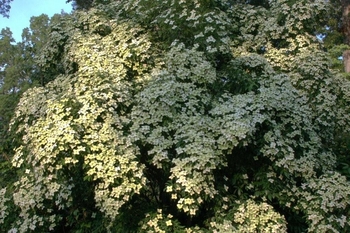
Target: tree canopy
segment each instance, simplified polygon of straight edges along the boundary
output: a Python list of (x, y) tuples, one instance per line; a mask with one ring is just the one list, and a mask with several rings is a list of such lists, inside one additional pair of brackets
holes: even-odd
[(11, 8), (11, 2), (14, 0), (0, 0), (0, 15), (2, 15), (4, 17), (8, 18), (9, 16), (9, 12)]
[[(15, 132), (9, 133), (9, 124), (17, 104), (21, 96), (28, 88), (39, 85), (43, 86), (60, 73), (57, 69), (50, 68), (50, 70), (40, 64), (40, 56), (48, 40), (47, 36), (50, 30), (50, 25), (55, 25), (62, 20), (65, 14), (56, 14), (51, 19), (45, 14), (31, 18), (29, 27), (24, 29), (22, 35), (23, 40), (16, 43), (9, 28), (1, 29), (0, 38), (0, 111), (1, 124), (0, 129), (0, 153), (4, 158), (4, 154), (9, 154), (15, 146), (13, 142)], [(57, 60), (55, 66), (59, 66)]]
[[(18, 104), (10, 127), (17, 132), (18, 142), (12, 161), (16, 181), (0, 188), (0, 223), (10, 232), (257, 232), (345, 232), (350, 230), (350, 186), (345, 173), (340, 173), (337, 168), (339, 159), (349, 152), (342, 137), (350, 132), (350, 82), (331, 69), (330, 59), (315, 35), (329, 9), (329, 2), (321, 0), (309, 1), (280, 0), (270, 1), (192, 0), (130, 0), (126, 1), (92, 1), (91, 5), (64, 16), (50, 25), (48, 37), (43, 40), (31, 40), (32, 47), (38, 46), (36, 61), (44, 80), (42, 84), (26, 90)], [(23, 38), (29, 38), (30, 33), (25, 33)], [(30, 35), (36, 35), (34, 26)], [(42, 18), (35, 18), (41, 22), (47, 22)]]

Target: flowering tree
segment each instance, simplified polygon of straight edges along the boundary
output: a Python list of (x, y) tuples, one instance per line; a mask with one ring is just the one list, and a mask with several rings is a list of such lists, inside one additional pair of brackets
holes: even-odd
[(328, 67), (328, 60), (312, 30), (327, 9), (326, 1), (298, 1), (278, 0), (265, 2), (261, 5), (243, 3), (239, 1), (189, 0), (131, 0), (97, 4), (88, 11), (76, 11), (67, 22), (73, 22), (61, 31), (59, 24), (52, 29), (49, 42), (39, 62), (44, 67), (54, 63), (57, 58), (66, 72), (44, 87), (29, 89), (19, 103), (12, 125), (22, 137), (21, 146), (16, 149), (13, 162), (18, 174), (18, 180), (11, 189), (5, 187), (1, 190), (0, 209), (0, 222), (12, 232), (68, 232), (287, 232), (343, 232), (349, 229), (350, 182), (335, 170), (337, 157), (333, 149), (335, 136), (349, 132), (349, 82), (340, 79)]

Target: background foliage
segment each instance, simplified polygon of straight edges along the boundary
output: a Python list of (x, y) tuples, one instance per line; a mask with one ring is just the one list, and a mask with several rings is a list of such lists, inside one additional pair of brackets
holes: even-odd
[[(334, 69), (327, 54), (315, 35), (318, 28), (326, 25), (325, 17), (330, 6), (326, 1), (303, 1), (281, 0), (272, 1), (156, 0), (131, 0), (127, 1), (92, 1), (86, 6), (75, 1), (77, 11), (70, 15), (56, 15), (50, 20), (44, 16), (32, 19), (31, 29), (25, 30), (22, 44), (12, 45), (9, 31), (2, 31), (1, 43), (6, 43), (9, 49), (23, 48), (30, 56), (31, 60), (13, 65), (15, 71), (22, 70), (18, 64), (30, 65), (30, 75), (26, 82), (29, 89), (14, 75), (10, 77), (16, 83), (4, 92), (21, 96), (11, 121), (12, 140), (1, 165), (2, 171), (7, 180), (1, 180), (0, 221), (5, 232), (278, 232), (345, 232), (349, 230), (350, 198), (349, 173), (346, 169), (349, 149), (349, 81)], [(2, 64), (7, 74), (12, 60), (8, 59)], [(2, 87), (6, 87), (8, 76), (4, 76)]]

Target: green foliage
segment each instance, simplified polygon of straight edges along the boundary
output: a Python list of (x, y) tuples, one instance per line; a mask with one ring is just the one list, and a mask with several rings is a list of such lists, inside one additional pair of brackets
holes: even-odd
[(271, 1), (267, 4), (244, 4), (239, 1), (158, 1), (137, 0), (96, 4), (88, 11), (77, 11), (51, 26), (48, 42), (37, 61), (46, 73), (53, 69), (57, 77), (42, 87), (33, 88), (24, 93), (17, 107), (12, 126), (22, 138), (11, 163), (17, 176), (14, 185), (1, 188), (0, 221), (7, 230), (22, 232), (235, 232), (341, 232), (349, 230), (350, 186), (345, 177), (336, 172), (337, 161), (345, 154), (342, 150), (335, 150), (335, 142), (346, 143), (338, 138), (349, 133), (350, 103), (349, 81), (339, 78), (330, 68), (329, 61), (312, 32), (312, 27), (327, 9), (324, 1)]
[(11, 8), (10, 4), (12, 0), (1, 0), (0, 5), (0, 13), (3, 17), (7, 17), (8, 19), (9, 15), (9, 12)]
[(343, 52), (349, 49), (350, 49), (350, 46), (342, 43), (339, 43), (339, 44), (332, 46), (328, 51), (330, 56), (332, 60), (332, 68), (338, 71), (338, 72), (342, 72), (344, 69), (343, 59), (341, 59), (343, 55)]
[[(38, 69), (34, 77), (39, 82), (41, 86), (43, 86), (60, 74), (72, 74), (77, 68), (77, 64), (71, 61), (67, 55), (67, 51), (70, 47), (71, 34), (74, 29), (73, 25), (75, 21), (69, 14), (56, 14), (47, 22), (41, 19), (33, 20), (37, 25), (32, 27), (29, 34), (31, 50), (35, 53), (34, 60)], [(40, 29), (35, 37), (36, 30), (34, 30), (39, 27)], [(44, 27), (44, 24), (48, 24), (48, 27)], [(33, 36), (38, 39), (34, 40), (32, 38)], [(44, 43), (35, 43), (38, 42), (44, 41)]]
[[(17, 146), (17, 142), (22, 136), (17, 134), (14, 126), (11, 131), (8, 126), (12, 117), (13, 117), (16, 106), (22, 94), (29, 88), (38, 85), (43, 85), (57, 75), (53, 70), (46, 72), (38, 66), (38, 60), (48, 39), (49, 25), (58, 21), (59, 15), (55, 15), (50, 21), (47, 15), (42, 15), (37, 17), (32, 17), (30, 21), (30, 27), (23, 30), (22, 35), (23, 41), (16, 44), (12, 36), (12, 31), (8, 28), (2, 29), (0, 39), (0, 87), (0, 116), (1, 120), (0, 131), (0, 153), (9, 160), (13, 153), (13, 149)], [(56, 58), (55, 64), (58, 63)]]
[(9, 124), (21, 95), (22, 91), (26, 90), (30, 86), (28, 78), (29, 69), (26, 65), (30, 65), (22, 55), (24, 50), (21, 44), (14, 45), (14, 40), (12, 37), (11, 29), (7, 28), (1, 30), (0, 39), (0, 111), (0, 159), (10, 160), (11, 150), (13, 149), (15, 133), (13, 131), (9, 131)]

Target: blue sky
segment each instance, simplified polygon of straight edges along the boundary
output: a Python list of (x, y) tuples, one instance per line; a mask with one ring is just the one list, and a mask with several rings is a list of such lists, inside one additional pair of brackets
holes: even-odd
[(13, 0), (11, 3), (10, 18), (8, 19), (0, 16), (0, 30), (5, 27), (9, 27), (13, 33), (13, 36), (17, 43), (18, 42), (22, 41), (21, 37), (22, 31), (25, 27), (29, 27), (29, 21), (32, 16), (38, 16), (42, 14), (46, 14), (50, 17), (56, 13), (60, 13), (62, 9), (63, 10), (68, 13), (70, 13), (72, 9), (71, 3), (66, 4), (66, 0)]

